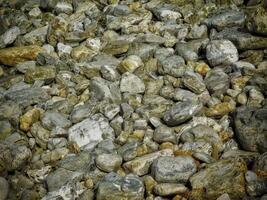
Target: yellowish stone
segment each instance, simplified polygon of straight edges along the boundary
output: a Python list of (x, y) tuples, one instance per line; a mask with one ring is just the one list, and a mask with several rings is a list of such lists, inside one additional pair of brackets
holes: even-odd
[(173, 150), (174, 145), (170, 142), (165, 142), (161, 144), (159, 148), (161, 150), (165, 149), (169, 149)]
[(90, 178), (88, 178), (85, 182), (85, 187), (89, 189), (92, 189), (94, 186), (93, 180)]
[(24, 131), (28, 131), (33, 123), (37, 122), (40, 118), (40, 111), (41, 110), (33, 108), (35, 109), (30, 110), (20, 117), (20, 129)]
[(32, 60), (36, 60), (35, 59), (39, 53), (43, 51), (42, 47), (33, 45), (31, 46), (12, 47), (3, 49), (0, 50), (0, 63), (5, 64), (3, 65), (13, 66), (17, 65), (17, 64)]
[(212, 106), (205, 111), (206, 116), (209, 117), (221, 117), (228, 114), (229, 113), (234, 111), (235, 110), (235, 106), (231, 103), (227, 102), (222, 102), (224, 103), (220, 103)]

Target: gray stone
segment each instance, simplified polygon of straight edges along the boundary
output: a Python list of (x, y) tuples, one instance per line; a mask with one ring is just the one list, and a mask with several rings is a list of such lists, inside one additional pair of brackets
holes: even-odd
[(196, 40), (192, 40), (186, 43), (178, 42), (176, 45), (176, 49), (175, 49), (178, 54), (179, 55), (183, 57), (186, 61), (197, 61), (200, 50), (206, 47), (209, 41), (209, 39), (198, 39)]
[(237, 108), (237, 111), (234, 122), (235, 122), (235, 131), (238, 143), (240, 144), (242, 148), (248, 151), (265, 152), (267, 148), (267, 143), (265, 137), (266, 137), (265, 133), (267, 128), (266, 125), (267, 124), (266, 119), (266, 115), (267, 111), (266, 108), (259, 109), (255, 108), (251, 108), (244, 106)]
[(50, 97), (45, 89), (37, 87), (33, 88), (25, 88), (17, 90), (12, 91), (6, 91), (5, 96), (5, 97), (7, 100), (11, 100), (15, 102), (23, 107), (27, 107), (27, 106), (44, 102), (48, 100), (49, 98)]
[(67, 128), (71, 126), (71, 122), (66, 118), (68, 117), (63, 115), (63, 114), (56, 112), (45, 112), (45, 113), (42, 119), (41, 118), (42, 124), (46, 129), (51, 130), (56, 127)]
[(96, 165), (99, 169), (104, 171), (106, 172), (110, 172), (115, 171), (119, 168), (122, 163), (122, 159), (120, 155), (116, 154), (112, 153), (114, 154), (101, 154), (96, 157)]
[(123, 92), (127, 92), (133, 94), (143, 93), (145, 90), (145, 85), (141, 79), (137, 76), (133, 74), (129, 73), (124, 73), (121, 79), (120, 86), (120, 91)]
[(63, 13), (67, 14), (71, 14), (73, 12), (73, 8), (71, 4), (66, 2), (58, 2), (56, 5), (55, 10), (57, 13), (58, 14)]
[(221, 95), (225, 93), (229, 88), (230, 84), (230, 80), (228, 75), (220, 69), (216, 69), (216, 68), (207, 72), (207, 73), (204, 80), (205, 83), (207, 88), (211, 94), (213, 94), (219, 97)]
[(167, 127), (167, 126), (162, 125), (158, 127), (157, 127), (154, 132), (153, 136), (153, 140), (158, 143), (169, 142), (175, 143), (176, 139), (176, 135), (175, 135), (173, 130), (172, 129)]
[(32, 155), (31, 150), (27, 147), (26, 146), (13, 143), (9, 142), (11, 143), (6, 144), (2, 143), (0, 145), (0, 171), (2, 172), (7, 170), (8, 171), (13, 171), (19, 169), (20, 169), (28, 162)]
[(1, 187), (0, 194), (0, 200), (6, 200), (8, 196), (9, 190), (9, 185), (6, 179), (2, 177), (0, 177), (0, 189)]
[(4, 48), (4, 47), (13, 43), (21, 33), (20, 30), (20, 28), (16, 26), (13, 27), (7, 30), (4, 34), (0, 36), (0, 48)]
[(113, 138), (114, 136), (114, 131), (110, 126), (105, 118), (100, 114), (96, 114), (89, 118), (82, 121), (82, 122), (78, 123), (73, 126), (69, 128), (68, 135), (69, 142), (70, 141), (75, 142), (78, 146), (83, 148), (90, 149), (94, 147), (101, 141), (105, 138)]
[(113, 200), (129, 200), (133, 199), (136, 200), (140, 200), (144, 199), (144, 192), (145, 190), (144, 185), (141, 179), (137, 176), (131, 174), (124, 176), (126, 177), (121, 177), (114, 173), (109, 173), (109, 174), (105, 176), (103, 180), (99, 183), (97, 191), (96, 199), (99, 200), (108, 200), (106, 199)]
[(213, 40), (207, 45), (206, 52), (206, 56), (209, 62), (212, 66), (221, 65), (228, 65), (238, 61), (238, 52), (236, 48), (232, 42), (228, 40)]
[(241, 27), (244, 25), (245, 21), (245, 16), (244, 12), (240, 11), (232, 10), (227, 10), (219, 13), (215, 13), (212, 17), (207, 18), (204, 22), (207, 26), (216, 28), (217, 30), (221, 30), (225, 28), (235, 27)]
[(160, 61), (160, 66), (159, 71), (160, 73), (165, 75), (166, 74), (176, 77), (182, 77), (184, 74), (186, 70), (184, 66), (185, 66), (185, 62), (183, 58), (180, 56), (175, 55), (167, 57), (166, 58)]
[(183, 156), (171, 157), (165, 156), (167, 157), (161, 157), (154, 161), (152, 165), (152, 173), (156, 181), (160, 182), (179, 183), (186, 183), (191, 175), (195, 173), (197, 169), (196, 166), (195, 162), (193, 158), (189, 156)]
[(229, 28), (231, 29), (225, 29), (214, 36), (214, 39), (226, 39), (231, 41), (234, 43), (238, 50), (261, 49), (264, 48), (267, 46), (267, 38), (265, 37), (264, 37), (253, 35), (249, 33), (238, 31), (240, 30)]
[(182, 89), (180, 88), (176, 88), (173, 95), (173, 99), (176, 101), (197, 101), (198, 99), (197, 95), (187, 90)]
[(201, 103), (197, 102), (187, 101), (185, 102), (180, 102), (176, 103), (173, 107), (164, 114), (164, 118), (163, 119), (166, 123), (167, 125), (174, 126), (178, 125), (189, 120), (195, 115), (202, 109), (202, 107)]

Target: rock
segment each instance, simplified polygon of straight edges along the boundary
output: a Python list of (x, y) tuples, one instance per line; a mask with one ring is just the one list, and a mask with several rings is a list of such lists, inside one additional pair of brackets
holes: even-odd
[(186, 87), (193, 92), (197, 94), (199, 94), (205, 91), (206, 87), (201, 76), (201, 75), (191, 72), (186, 72), (183, 77), (183, 83), (185, 87)]
[(45, 149), (47, 148), (47, 144), (49, 139), (50, 133), (48, 130), (42, 127), (40, 122), (37, 122), (33, 124), (30, 130), (30, 131), (32, 135), (35, 139), (36, 143), (40, 146)]
[(247, 23), (246, 25), (249, 31), (259, 34), (267, 36), (267, 24), (266, 22), (267, 18), (267, 13), (265, 9), (263, 7), (259, 6), (255, 11), (251, 12), (248, 18)]
[(214, 36), (214, 39), (226, 39), (232, 41), (235, 45), (238, 50), (259, 49), (266, 47), (267, 43), (267, 41), (266, 37), (255, 36), (249, 33), (239, 31), (239, 30), (232, 28), (228, 28), (230, 29), (225, 29), (220, 32)]
[(213, 94), (217, 96), (219, 96), (225, 93), (229, 87), (230, 85), (230, 81), (228, 75), (220, 69), (216, 69), (216, 68), (207, 72), (206, 77), (205, 75), (204, 83), (205, 83), (207, 88), (211, 94)]
[(196, 102), (187, 101), (185, 102), (180, 102), (176, 103), (173, 107), (164, 114), (164, 118), (163, 119), (166, 123), (167, 125), (174, 126), (178, 125), (189, 120), (195, 115), (202, 109), (202, 105), (200, 103)]
[(27, 107), (25, 106), (36, 104), (47, 101), (50, 97), (45, 89), (37, 87), (33, 88), (24, 88), (17, 90), (12, 91), (8, 91), (5, 93), (5, 97), (7, 100), (11, 100), (15, 102), (23, 107)]
[(12, 131), (12, 127), (10, 123), (8, 122), (10, 121), (4, 120), (2, 121), (0, 121), (0, 140), (3, 140), (10, 135)]
[(75, 179), (78, 179), (81, 174), (80, 172), (76, 172), (72, 171), (62, 168), (58, 168), (57, 170), (49, 174), (46, 178), (46, 182), (48, 189), (49, 192), (55, 191), (59, 189), (63, 186), (72, 181), (75, 181)]
[(184, 142), (193, 142), (204, 141), (209, 143), (215, 148), (216, 146), (218, 151), (223, 151), (223, 143), (221, 139), (214, 129), (210, 127), (205, 125), (200, 124), (190, 129), (189, 131), (182, 134), (180, 139)]
[[(206, 168), (200, 171), (195, 174), (190, 178), (190, 182), (192, 186), (192, 199), (215, 199), (226, 192), (229, 195), (231, 199), (238, 199), (242, 198), (246, 195), (245, 190), (245, 185), (244, 174), (246, 171), (246, 166), (243, 161), (233, 160), (223, 160), (210, 164)], [(224, 184), (221, 183), (223, 179)]]
[(101, 154), (96, 157), (96, 166), (101, 170), (102, 170), (106, 172), (110, 172), (115, 171), (119, 168), (122, 163), (122, 158), (117, 154)]
[(121, 199), (128, 200), (133, 199), (137, 200), (141, 200), (144, 199), (144, 192), (145, 190), (144, 185), (141, 179), (137, 176), (129, 174), (124, 177), (121, 177), (114, 173), (109, 173), (109, 174), (105, 176), (103, 180), (99, 183), (97, 191), (96, 199), (99, 200), (104, 200), (108, 198), (108, 199), (113, 200), (123, 200)]
[(25, 77), (25, 82), (29, 83), (33, 83), (35, 81), (40, 80), (49, 81), (53, 80), (56, 76), (56, 70), (54, 66), (39, 66), (41, 67), (30, 68), (27, 70), (24, 77)]
[(145, 85), (141, 79), (137, 76), (133, 74), (129, 73), (124, 73), (126, 74), (123, 74), (120, 84), (120, 91), (123, 92), (127, 92), (133, 94), (143, 93), (145, 90)]
[(89, 149), (93, 148), (95, 146), (101, 141), (105, 138), (113, 138), (114, 131), (113, 130), (109, 125), (107, 120), (101, 115), (100, 114), (96, 114), (91, 117), (86, 119), (81, 122), (74, 125), (74, 126), (70, 127), (68, 133), (68, 137), (69, 141), (75, 142), (80, 148)]
[(153, 140), (158, 143), (166, 142), (170, 142), (175, 143), (176, 139), (175, 135), (172, 129), (167, 127), (167, 126), (162, 125), (158, 127), (157, 127), (154, 132), (153, 136)]
[(233, 103), (226, 102), (222, 102), (224, 103), (220, 103), (212, 106), (205, 111), (206, 116), (211, 117), (221, 117), (230, 113), (234, 111), (235, 111), (235, 105), (231, 104)]
[(1, 172), (6, 171), (13, 171), (19, 169), (21, 169), (27, 162), (31, 158), (32, 154), (30, 149), (23, 145), (15, 144), (11, 143), (9, 144), (5, 144), (1, 143), (0, 146), (0, 170)]
[(188, 156), (183, 156), (171, 157), (165, 156), (167, 157), (160, 157), (152, 163), (152, 173), (156, 181), (160, 182), (177, 183), (186, 183), (191, 175), (195, 173), (197, 169), (196, 170), (196, 165), (194, 160), (192, 157)]
[(73, 8), (71, 4), (66, 2), (58, 2), (56, 5), (55, 10), (57, 13), (58, 14), (63, 13), (67, 14), (71, 14), (73, 12)]
[(208, 18), (204, 21), (207, 26), (216, 28), (217, 30), (221, 30), (225, 28), (234, 27), (241, 27), (244, 25), (245, 21), (245, 14), (241, 11), (231, 10), (227, 10), (220, 13), (216, 13), (211, 17)]
[(235, 131), (238, 143), (242, 146), (242, 148), (248, 151), (261, 152), (263, 152), (262, 153), (266, 151), (267, 146), (264, 134), (266, 129), (266, 116), (265, 118), (266, 113), (266, 109), (264, 107), (263, 109), (251, 108), (244, 106), (238, 108), (234, 119), (235, 125)]
[(165, 58), (162, 60), (160, 60), (160, 67), (159, 72), (162, 74), (167, 74), (176, 77), (182, 77), (186, 69), (185, 70), (185, 66), (184, 68), (185, 62), (183, 58), (179, 56), (173, 55), (174, 56), (170, 56), (165, 59)]
[(40, 110), (38, 109), (34, 109), (30, 110), (20, 117), (20, 129), (24, 131), (28, 131), (30, 129), (31, 125), (38, 121), (40, 117)]
[(178, 54), (179, 55), (183, 57), (186, 61), (197, 61), (198, 59), (198, 55), (201, 49), (204, 48), (205, 48), (209, 41), (208, 39), (198, 39), (196, 40), (192, 40), (186, 43), (178, 42), (176, 45), (176, 49), (175, 49)]
[(238, 61), (238, 52), (236, 48), (232, 42), (228, 40), (213, 40), (207, 45), (206, 50), (206, 56), (209, 62), (212, 66), (221, 65), (228, 65)]
[(6, 179), (2, 177), (0, 177), (0, 189), (1, 187), (0, 194), (1, 199), (0, 197), (0, 199), (3, 200), (7, 199), (9, 191), (9, 185)]
[(23, 46), (19, 47), (12, 47), (0, 50), (0, 63), (10, 66), (14, 66), (18, 64), (26, 61), (35, 60), (38, 53), (42, 52), (43, 50), (41, 47), (37, 46)]
[(19, 27), (15, 26), (16, 27), (13, 27), (7, 30), (4, 34), (0, 36), (0, 48), (3, 48), (7, 46), (8, 45), (12, 44), (20, 34), (20, 30)]
[(67, 117), (60, 113), (56, 112), (45, 112), (41, 120), (42, 122), (43, 127), (49, 130), (53, 130), (51, 129), (58, 127), (64, 128), (67, 128), (71, 126), (71, 122), (67, 119)]
[(186, 192), (187, 192), (188, 189), (183, 185), (182, 184), (170, 183), (159, 183), (161, 184), (157, 184), (154, 188), (154, 192), (158, 195), (163, 196), (170, 196), (178, 194), (182, 194)]
[(118, 70), (122, 73), (128, 72), (132, 73), (138, 68), (144, 65), (140, 57), (135, 55), (131, 55), (129, 56), (121, 62), (119, 66), (118, 65)]
[(149, 154), (143, 155), (145, 156), (138, 157), (134, 159), (123, 164), (123, 166), (126, 170), (139, 176), (142, 176), (148, 173), (151, 165), (153, 162), (155, 160), (161, 156), (172, 156), (173, 154), (172, 150), (166, 149), (164, 150), (163, 150)]
[(173, 95), (173, 99), (176, 101), (197, 101), (198, 99), (197, 95), (187, 90), (182, 89), (180, 88), (176, 88)]
[(83, 45), (80, 45), (80, 46), (73, 48), (71, 52), (71, 57), (76, 60), (80, 62), (83, 61), (89, 60), (98, 53), (96, 53), (96, 52), (90, 49)]
[(65, 57), (63, 56), (67, 57), (70, 56), (71, 53), (73, 48), (71, 46), (63, 44), (64, 43), (58, 43), (57, 46), (58, 56), (61, 57)]

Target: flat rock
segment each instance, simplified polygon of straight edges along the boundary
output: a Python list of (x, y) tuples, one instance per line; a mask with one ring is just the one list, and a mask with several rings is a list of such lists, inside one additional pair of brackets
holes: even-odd
[(74, 125), (74, 126), (70, 127), (68, 132), (69, 136), (68, 137), (69, 141), (75, 142), (79, 147), (88, 148), (86, 149), (92, 148), (105, 138), (112, 138), (114, 133), (113, 129), (109, 125), (107, 120), (101, 115), (100, 114), (96, 114), (90, 118), (86, 119), (81, 122)]
[(189, 120), (190, 119), (200, 111), (202, 107), (203, 106), (199, 103), (197, 102), (187, 101), (185, 102), (179, 102), (175, 104), (172, 108), (165, 113), (163, 119), (166, 123), (167, 125), (174, 126), (178, 125)]
[(122, 163), (122, 159), (120, 155), (116, 154), (107, 154), (103, 153), (105, 154), (101, 154), (96, 157), (96, 166), (101, 170), (107, 172), (111, 172), (116, 170), (119, 169), (119, 168)]
[(196, 169), (196, 164), (193, 158), (189, 156), (183, 156), (171, 157), (167, 156), (165, 157), (160, 157), (153, 162), (152, 167), (152, 173), (156, 181), (160, 182), (179, 183), (186, 183), (191, 175), (192, 175), (196, 172), (197, 168)]
[(109, 173), (109, 174), (105, 176), (103, 180), (99, 183), (97, 191), (96, 199), (99, 200), (107, 200), (105, 199), (114, 200), (143, 200), (144, 198), (144, 192), (145, 190), (144, 185), (142, 181), (138, 176), (130, 174), (125, 176), (126, 177), (121, 177), (114, 173)]
[(175, 183), (159, 183), (161, 184), (157, 184), (154, 188), (154, 192), (158, 195), (163, 196), (170, 196), (174, 195), (181, 194), (185, 193), (188, 189), (184, 185)]
[(0, 50), (0, 63), (10, 66), (15, 66), (18, 64), (26, 61), (35, 60), (38, 54), (44, 50), (39, 46), (36, 46), (32, 45), (34, 46), (30, 46), (12, 47)]

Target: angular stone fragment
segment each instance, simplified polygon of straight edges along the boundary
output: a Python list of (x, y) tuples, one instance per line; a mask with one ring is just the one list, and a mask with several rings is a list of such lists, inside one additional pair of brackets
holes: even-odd
[(54, 66), (39, 66), (41, 67), (30, 68), (27, 70), (24, 77), (25, 77), (25, 82), (30, 83), (32, 83), (37, 80), (51, 81), (52, 80), (56, 77), (56, 70)]
[(186, 192), (187, 192), (188, 189), (183, 185), (182, 184), (170, 183), (159, 183), (161, 184), (157, 184), (154, 188), (154, 192), (158, 195), (163, 196), (169, 196), (178, 194), (182, 194)]
[(97, 191), (96, 200), (108, 200), (106, 199), (113, 200), (143, 200), (144, 198), (144, 192), (145, 190), (144, 185), (142, 181), (138, 176), (130, 174), (125, 176), (126, 177), (121, 177), (114, 173), (109, 173), (109, 174), (105, 176), (103, 180), (99, 183)]
[(122, 77), (120, 84), (120, 91), (123, 92), (127, 92), (133, 94), (143, 93), (145, 90), (145, 85), (141, 79), (137, 76), (133, 74), (129, 73), (125, 73)]
[(24, 115), (20, 117), (20, 129), (24, 131), (28, 131), (29, 130), (31, 125), (39, 120), (40, 116), (40, 110), (38, 109), (34, 109), (30, 110), (24, 114)]
[(228, 194), (232, 200), (237, 200), (244, 197), (246, 194), (245, 189), (245, 185), (244, 174), (246, 171), (246, 166), (243, 161), (233, 160), (222, 160), (209, 165), (208, 164), (207, 168), (200, 171), (195, 174), (190, 178), (190, 182), (192, 186), (192, 199), (196, 200), (213, 199), (217, 198), (224, 193), (228, 193)]
[(22, 46), (20, 47), (12, 47), (0, 50), (0, 63), (10, 66), (14, 66), (18, 64), (26, 61), (35, 60), (38, 54), (43, 51), (42, 47), (36, 46)]
[(119, 169), (119, 168), (122, 163), (122, 159), (120, 155), (116, 154), (101, 154), (96, 157), (96, 165), (99, 169), (104, 171), (107, 172), (111, 172), (116, 170)]
[(166, 112), (163, 118), (167, 125), (174, 126), (178, 125), (189, 120), (190, 119), (199, 112), (202, 108), (202, 107), (201, 103), (197, 102), (187, 101), (183, 102), (179, 102), (174, 105), (171, 109)]
[(113, 129), (109, 126), (108, 122), (102, 115), (98, 114), (96, 114), (90, 118), (86, 119), (81, 122), (74, 125), (74, 126), (70, 127), (68, 132), (69, 136), (68, 137), (69, 141), (75, 142), (78, 146), (84, 148), (88, 149), (92, 148), (105, 138), (112, 138), (114, 133)]
[(165, 150), (164, 150), (156, 152), (139, 157), (136, 158), (123, 164), (123, 166), (126, 170), (139, 176), (142, 176), (148, 173), (149, 171), (149, 169), (154, 160), (161, 156), (172, 156), (173, 154), (173, 152), (171, 150), (167, 149)]

